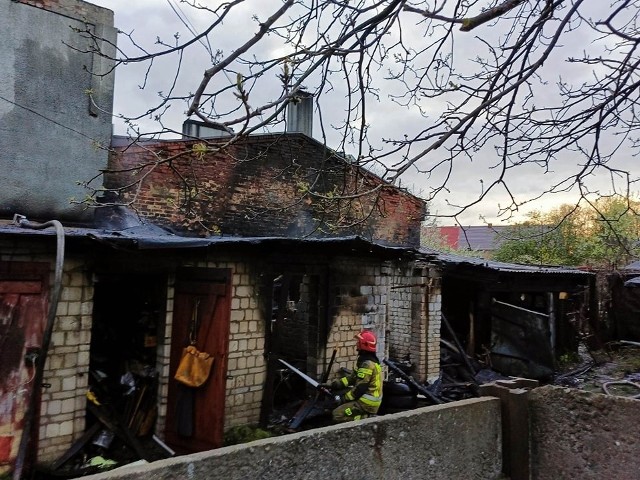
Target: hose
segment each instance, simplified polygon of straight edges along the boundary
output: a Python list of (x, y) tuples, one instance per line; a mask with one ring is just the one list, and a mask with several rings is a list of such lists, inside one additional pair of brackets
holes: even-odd
[(62, 288), (62, 278), (64, 262), (65, 242), (65, 233), (62, 225), (58, 220), (53, 220), (43, 223), (30, 222), (24, 215), (14, 214), (14, 223), (19, 227), (37, 230), (45, 229), (51, 227), (55, 227), (57, 242), (54, 281), (45, 327), (43, 334), (40, 354), (35, 360), (35, 372), (33, 386), (25, 414), (23, 426), (23, 431), (16, 459), (13, 475), (13, 480), (22, 480), (22, 476), (35, 416), (39, 406), (35, 403), (40, 397), (37, 389), (41, 388), (46, 360), (53, 331), (55, 317)]

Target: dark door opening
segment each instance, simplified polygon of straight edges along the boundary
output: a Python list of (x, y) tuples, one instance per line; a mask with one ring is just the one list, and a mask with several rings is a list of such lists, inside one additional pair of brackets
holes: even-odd
[(317, 269), (313, 272), (290, 267), (270, 274), (271, 281), (266, 285), (271, 301), (271, 309), (266, 333), (268, 362), (267, 376), (261, 411), (261, 424), (264, 426), (275, 423), (286, 414), (289, 408), (295, 408), (296, 402), (301, 403), (308, 395), (310, 387), (299, 377), (293, 374), (277, 360), (283, 359), (300, 370), (315, 378), (325, 366), (327, 333), (329, 329), (326, 312), (327, 284), (326, 269)]
[(96, 400), (88, 402), (87, 428), (98, 423), (97, 415), (110, 417), (129, 430), (134, 437), (141, 438), (149, 437), (154, 433), (157, 416), (157, 404), (158, 372), (156, 366), (157, 350), (163, 336), (166, 307), (166, 277), (158, 274), (100, 274), (95, 285), (93, 320), (90, 353), (90, 398)]

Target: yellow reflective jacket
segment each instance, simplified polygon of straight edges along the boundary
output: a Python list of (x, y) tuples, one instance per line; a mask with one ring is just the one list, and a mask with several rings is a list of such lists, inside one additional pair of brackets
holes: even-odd
[(344, 401), (357, 401), (360, 407), (369, 413), (374, 414), (378, 412), (382, 399), (382, 389), (383, 383), (382, 372), (379, 360), (373, 353), (365, 352), (361, 352), (358, 358), (353, 372), (349, 375), (341, 378), (334, 387), (339, 386), (349, 389), (344, 396)]

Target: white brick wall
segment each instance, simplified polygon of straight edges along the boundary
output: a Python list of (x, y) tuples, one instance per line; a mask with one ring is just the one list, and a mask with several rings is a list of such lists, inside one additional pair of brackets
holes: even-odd
[[(379, 353), (380, 358), (404, 356), (416, 364), (419, 379), (436, 379), (439, 372), (439, 355), (441, 294), (438, 270), (426, 266), (415, 271), (412, 266), (349, 258), (338, 258), (330, 267), (328, 310), (333, 316), (324, 358), (317, 362), (319, 375), (334, 348), (338, 350), (334, 372), (341, 366), (351, 367), (356, 358), (354, 335), (364, 327), (373, 329), (379, 336)], [(41, 409), (40, 447), (42, 461), (57, 459), (84, 432), (93, 306), (93, 283), (83, 258), (70, 256), (65, 261), (62, 296), (56, 311), (56, 322), (44, 378), (51, 386), (44, 390)], [(255, 263), (227, 258), (185, 263), (181, 266), (230, 269), (232, 278), (227, 390), (225, 406), (225, 428), (258, 422), (266, 374), (265, 349), (265, 318), (259, 291), (263, 270)], [(157, 369), (160, 374), (157, 433), (162, 434), (166, 423), (169, 362), (174, 303), (174, 276), (168, 279), (164, 338), (158, 344)], [(53, 255), (30, 255), (29, 251), (43, 251), (21, 242), (20, 246), (1, 244), (0, 259), (7, 261), (47, 261), (52, 265), (51, 283), (53, 279)]]
[[(41, 410), (40, 431), (40, 459), (44, 461), (55, 459), (67, 450), (73, 440), (84, 432), (85, 426), (86, 391), (88, 386), (93, 297), (93, 285), (91, 279), (84, 271), (84, 260), (80, 258), (67, 258), (65, 260), (62, 289), (44, 375), (44, 383), (48, 383), (52, 386), (43, 390)], [(53, 284), (53, 273), (50, 283)]]
[(336, 263), (335, 281), (338, 293), (337, 308), (327, 346), (327, 356), (335, 347), (338, 351), (333, 371), (342, 366), (351, 367), (357, 355), (353, 336), (362, 328), (372, 328), (379, 337), (379, 358), (391, 358), (395, 360), (408, 360), (416, 366), (414, 374), (417, 379), (434, 381), (439, 375), (440, 364), (439, 351), (440, 306), (439, 273), (435, 268), (414, 268), (413, 264), (393, 264), (389, 262), (382, 264), (371, 261), (355, 261), (351, 259), (339, 259)]

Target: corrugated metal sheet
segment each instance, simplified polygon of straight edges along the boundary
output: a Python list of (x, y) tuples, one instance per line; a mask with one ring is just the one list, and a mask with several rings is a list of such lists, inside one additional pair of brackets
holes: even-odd
[(640, 271), (640, 261), (635, 261), (626, 266), (621, 269), (623, 270), (636, 271)]
[(514, 264), (499, 262), (473, 257), (467, 257), (455, 254), (438, 252), (433, 250), (422, 247), (419, 252), (428, 256), (431, 260), (444, 265), (465, 265), (484, 268), (497, 271), (544, 274), (561, 274), (584, 275), (594, 275), (593, 273), (575, 268), (556, 266), (541, 266)]

